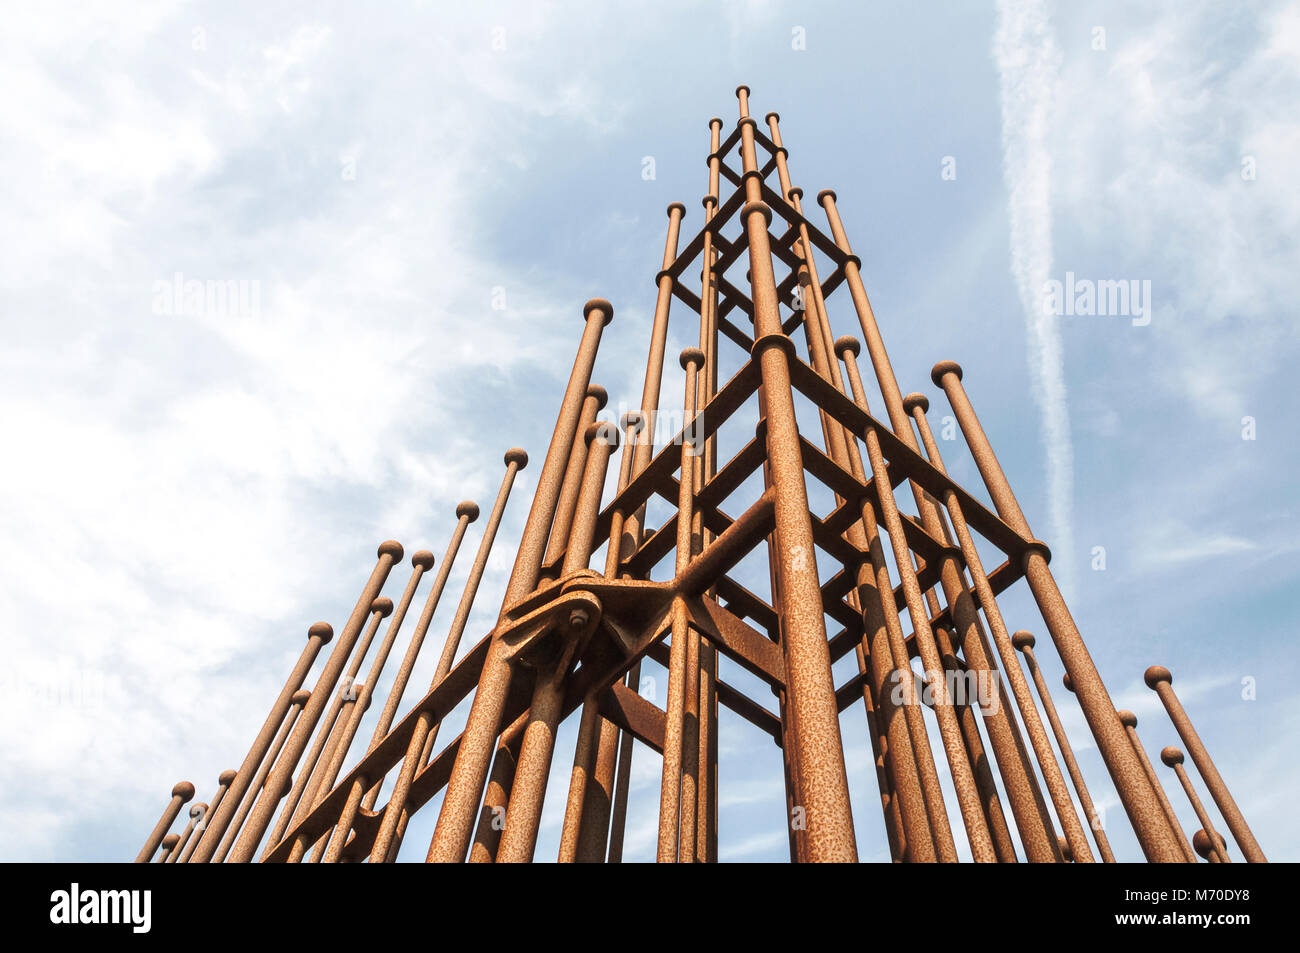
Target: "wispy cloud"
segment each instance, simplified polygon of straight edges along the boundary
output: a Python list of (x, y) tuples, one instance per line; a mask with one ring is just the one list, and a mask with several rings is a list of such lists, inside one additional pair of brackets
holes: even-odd
[(1009, 196), (1011, 268), (1027, 326), (1034, 395), (1039, 407), (1045, 444), (1051, 536), (1066, 581), (1071, 577), (1073, 546), (1072, 506), (1074, 458), (1065, 380), (1063, 347), (1056, 316), (1043, 313), (1043, 289), (1052, 275), (1052, 161), (1048, 143), (1053, 91), (1060, 60), (1045, 0), (1000, 0), (993, 50), (1000, 76), (1004, 175)]

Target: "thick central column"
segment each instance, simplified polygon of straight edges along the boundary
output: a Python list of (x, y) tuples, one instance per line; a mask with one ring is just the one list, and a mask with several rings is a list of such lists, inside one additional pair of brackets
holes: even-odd
[(747, 87), (738, 89), (741, 108), (742, 155), (746, 200), (742, 213), (750, 260), (751, 296), (754, 307), (755, 342), (751, 359), (759, 363), (767, 416), (767, 450), (772, 482), (776, 489), (775, 520), (779, 546), (775, 547), (776, 575), (782, 598), (780, 630), (785, 666), (797, 797), (794, 807), (805, 826), (806, 859), (813, 862), (858, 860), (823, 610), (813, 534), (788, 363), (795, 344), (782, 331), (768, 229), (772, 211), (761, 199), (761, 177), (755, 156), (755, 121), (748, 116)]

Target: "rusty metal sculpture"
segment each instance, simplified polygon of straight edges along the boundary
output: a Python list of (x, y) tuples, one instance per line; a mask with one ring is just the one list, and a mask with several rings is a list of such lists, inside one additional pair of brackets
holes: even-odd
[[(432, 554), (418, 551), (397, 607), (380, 593), (403, 551), (396, 541), (380, 545), (375, 567), (310, 692), (303, 683), (333, 629), (319, 622), (246, 757), (179, 836), (164, 836), (195, 789), (181, 782), (137, 859), (146, 863), (165, 845), (166, 861), (391, 862), (398, 857), (410, 817), (444, 790), (428, 861), (532, 861), (560, 722), (580, 711), (558, 855), (561, 862), (622, 860), (632, 751), (639, 743), (663, 755), (656, 853), (661, 862), (711, 862), (719, 850), (718, 722), (721, 707), (771, 735), (784, 762), (790, 858), (797, 861), (856, 861), (858, 854), (840, 721), (860, 698), (866, 716), (885, 831), (894, 861), (954, 861), (958, 822), (975, 861), (1094, 861), (1115, 859), (1033, 650), (1033, 635), (1010, 631), (996, 597), (1024, 578), (1144, 855), (1151, 861), (1228, 861), (1226, 849), (1173, 748), (1166, 751), (1203, 827), (1188, 841), (1137, 737), (1133, 715), (1117, 712), (1052, 576), (1047, 546), (1033, 535), (964, 389), (962, 368), (946, 360), (933, 369), (993, 503), (992, 511), (949, 477), (927, 421), (928, 399), (900, 390), (831, 190), (818, 194), (830, 235), (806, 218), (802, 190), (792, 185), (776, 112), (757, 123), (742, 85), (736, 126), (712, 119), (703, 227), (682, 245), (683, 204), (671, 204), (640, 407), (616, 423), (596, 419), (608, 397), (591, 381), (600, 339), (615, 310), (602, 298), (587, 302), (581, 339), (494, 628), (455, 661), (514, 477), (529, 461), (522, 449), (507, 451), (505, 476), (429, 690), (398, 720), (399, 705), (462, 539), (479, 507), (460, 503), (455, 532), (365, 753), (348, 764), (355, 735)], [(1166, 669), (1147, 672), (1247, 861), (1265, 859), (1170, 686)], [(680, 355), (685, 377), (681, 426), (659, 444), (661, 388), (672, 299), (686, 306), (700, 342)], [(719, 435), (753, 400), (758, 426), (731, 460), (719, 461)], [(828, 300), (845, 287), (863, 338), (832, 337)], [(766, 599), (737, 580), (736, 566), (755, 550), (765, 554), (770, 590)], [(665, 708), (637, 693), (643, 659), (669, 672)], [(776, 711), (721, 678), (734, 665), (771, 687)], [(950, 817), (930, 740), (939, 739), (958, 804)], [(864, 347), (885, 411), (874, 416), (857, 359)], [(753, 476), (763, 488), (737, 517), (722, 508)], [(811, 407), (820, 419), (820, 446), (801, 434), (797, 406)], [(469, 698), (464, 731), (439, 741), (441, 722)], [(355, 681), (383, 618), (392, 616), (364, 683)], [(720, 384), (724, 342), (739, 347), (739, 369)], [(614, 498), (601, 507), (608, 467), (622, 444)], [(810, 476), (835, 506), (822, 517), (810, 506)], [(837, 686), (831, 666), (852, 652), (858, 673)], [(647, 505), (656, 496), (672, 513), (652, 527)], [(1003, 561), (989, 571), (980, 554), (996, 550)], [(908, 514), (897, 491), (905, 485), (916, 511)], [(590, 567), (603, 545), (603, 569)]]

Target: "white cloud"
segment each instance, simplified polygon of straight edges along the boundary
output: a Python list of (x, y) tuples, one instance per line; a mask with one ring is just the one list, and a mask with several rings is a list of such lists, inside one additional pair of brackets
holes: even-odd
[[(541, 277), (515, 279), (512, 308), (487, 322), (489, 290), (507, 270), (461, 232), (498, 125), (477, 126), (468, 119), (493, 99), (502, 125), (550, 113), (580, 118), (612, 114), (580, 73), (563, 78), (558, 111), (524, 102), (509, 60), (495, 62), (504, 93), (484, 90), (489, 74), (454, 61), (407, 64), (443, 97), (442, 123), (409, 128), (398, 148), (386, 138), (409, 73), (395, 70), (384, 83), (354, 73), (355, 57), (378, 63), (385, 38), (306, 22), (262, 34), (207, 10), (203, 48), (192, 47), (190, 22), (151, 10), (113, 28), (115, 47), (101, 48), (108, 26), (69, 11), (56, 37), (7, 44), (0, 79), (25, 95), (10, 97), (0, 118), (11, 170), (0, 193), (11, 222), (0, 265), (8, 343), (0, 362), (0, 437), (4, 446), (0, 607), (10, 621), (8, 663), (40, 685), (39, 732), (11, 718), (0, 731), (2, 759), (23, 784), (0, 791), (1, 826), (26, 832), (5, 854), (37, 857), (77, 850), (70, 838), (84, 791), (95, 791), (146, 832), (166, 790), (188, 764), (235, 764), (321, 604), (347, 606), (381, 538), (441, 550), (456, 499), (494, 494), (507, 437), (491, 426), (462, 426), (459, 403), (486, 374), (520, 381), (571, 361), (573, 334), (547, 335), (553, 319), (570, 332), (583, 297)], [(154, 314), (151, 288), (179, 272), (192, 279), (260, 281), (260, 314)], [(67, 694), (80, 673), (113, 678), (92, 704)], [(339, 156), (357, 159), (356, 180), (341, 177)], [(193, 777), (202, 799), (215, 778)], [(65, 66), (72, 48), (85, 57), (78, 69)]]

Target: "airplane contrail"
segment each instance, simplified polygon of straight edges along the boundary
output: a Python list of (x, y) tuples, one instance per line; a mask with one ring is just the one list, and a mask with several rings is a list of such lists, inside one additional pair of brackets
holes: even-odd
[(1072, 578), (1073, 562), (1072, 498), (1073, 494), (1073, 453), (1058, 315), (1044, 313), (1044, 289), (1053, 268), (1051, 184), (1051, 156), (1047, 141), (1053, 92), (1060, 60), (1045, 0), (998, 0), (998, 26), (992, 47), (1000, 77), (1004, 177), (1009, 195), (1011, 269), (1026, 322), (1033, 395), (1040, 411), (1045, 446), (1051, 540), (1064, 581)]

